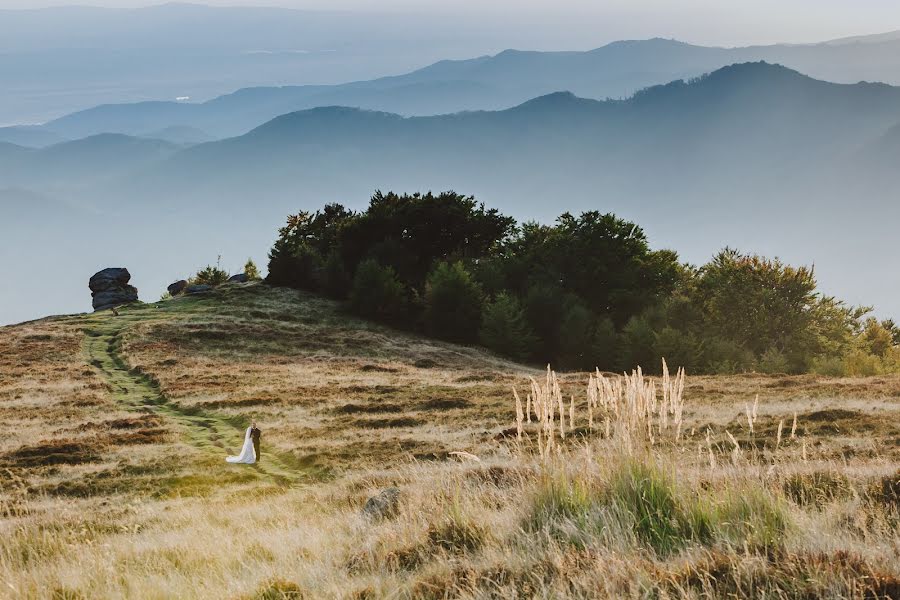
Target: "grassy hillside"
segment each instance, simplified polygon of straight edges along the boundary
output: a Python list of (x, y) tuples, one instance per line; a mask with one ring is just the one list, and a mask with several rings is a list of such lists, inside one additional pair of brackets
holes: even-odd
[[(222, 287), (215, 293), (97, 314), (56, 317), (0, 329), (0, 410), (5, 434), (0, 440), (0, 598), (251, 598), (770, 597), (888, 598), (900, 595), (900, 378), (839, 379), (777, 376), (691, 377), (687, 379), (682, 439), (660, 434), (652, 444), (605, 435), (601, 411), (592, 430), (586, 414), (586, 374), (566, 374), (558, 380), (563, 399), (574, 406), (567, 436), (548, 459), (536, 454), (537, 423), (525, 423), (524, 438), (517, 442), (513, 386), (524, 400), (530, 377), (544, 378), (540, 369), (507, 363), (479, 350), (439, 343), (353, 320), (327, 300), (255, 284)], [(263, 430), (262, 462), (252, 467), (225, 464), (223, 456), (238, 452), (244, 426), (253, 418)], [(374, 520), (360, 513), (367, 498), (390, 486), (400, 488), (397, 514)], [(758, 414), (751, 431), (745, 412), (759, 395)]]

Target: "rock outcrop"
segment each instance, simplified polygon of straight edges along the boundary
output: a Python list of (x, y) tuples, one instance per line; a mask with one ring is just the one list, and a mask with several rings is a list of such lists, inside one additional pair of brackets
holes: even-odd
[(232, 276), (227, 280), (227, 283), (247, 283), (249, 280), (248, 276), (244, 273), (240, 273)]
[(131, 276), (127, 268), (107, 268), (96, 273), (89, 279), (89, 287), (92, 293), (92, 305), (95, 311), (103, 310), (138, 301), (138, 289), (128, 284)]
[(170, 284), (167, 288), (167, 290), (170, 295), (174, 297), (183, 292), (188, 285), (188, 281), (184, 280), (180, 280)]

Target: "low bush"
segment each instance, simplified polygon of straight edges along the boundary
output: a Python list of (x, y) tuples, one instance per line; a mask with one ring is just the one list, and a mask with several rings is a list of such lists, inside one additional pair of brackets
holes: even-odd
[(230, 274), (217, 266), (208, 266), (196, 273), (190, 280), (191, 285), (192, 284), (216, 286), (221, 284), (228, 280)]

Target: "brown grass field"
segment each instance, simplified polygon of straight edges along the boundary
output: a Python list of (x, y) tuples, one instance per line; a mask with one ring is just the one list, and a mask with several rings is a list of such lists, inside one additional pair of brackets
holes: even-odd
[[(543, 459), (536, 445), (540, 426), (534, 417), (517, 439), (514, 386), (524, 402), (533, 377), (542, 384), (545, 371), (508, 362), (478, 349), (457, 347), (348, 318), (327, 300), (253, 284), (224, 286), (211, 295), (125, 308), (119, 312), (58, 317), (0, 328), (0, 598), (236, 598), (900, 598), (900, 377), (837, 379), (818, 376), (686, 376), (682, 437), (660, 430), (651, 444), (643, 435), (606, 435), (602, 410), (595, 413), (593, 431), (587, 424), (588, 373), (559, 375), (567, 433)], [(244, 428), (253, 418), (263, 430), (262, 462), (253, 466), (226, 465), (224, 456), (238, 452)], [(366, 499), (389, 487), (399, 488), (397, 510), (374, 519), (361, 511)], [(758, 395), (758, 412), (751, 431), (747, 416)]]

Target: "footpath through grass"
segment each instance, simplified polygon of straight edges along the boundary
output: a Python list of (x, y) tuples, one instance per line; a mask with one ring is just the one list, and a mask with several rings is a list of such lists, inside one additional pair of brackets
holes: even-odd
[[(101, 372), (110, 386), (110, 394), (122, 407), (132, 411), (157, 415), (177, 424), (189, 443), (208, 452), (218, 455), (225, 465), (225, 455), (238, 454), (243, 442), (245, 429), (250, 424), (240, 417), (232, 417), (205, 410), (182, 406), (166, 397), (153, 377), (131, 367), (124, 358), (122, 351), (123, 336), (128, 328), (152, 318), (147, 312), (155, 309), (146, 305), (120, 309), (120, 315), (114, 315), (110, 312), (94, 313), (84, 323), (84, 351), (90, 364)], [(303, 467), (292, 455), (268, 451), (263, 443), (261, 450), (261, 462), (252, 466), (234, 465), (227, 468), (251, 468), (280, 485), (289, 485), (311, 480), (315, 475)], [(165, 315), (154, 315), (158, 318), (170, 318)]]

